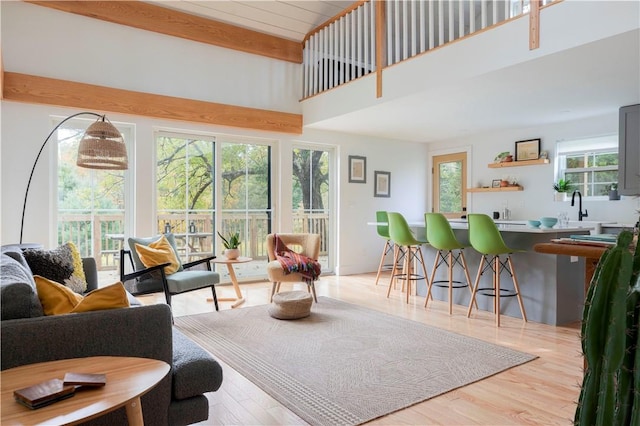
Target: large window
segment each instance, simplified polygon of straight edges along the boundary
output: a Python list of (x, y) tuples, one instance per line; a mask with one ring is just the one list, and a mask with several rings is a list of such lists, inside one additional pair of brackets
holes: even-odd
[[(271, 187), (270, 180), (271, 146), (264, 144), (260, 144), (247, 140), (218, 137), (217, 141), (220, 146), (221, 154), (219, 185), (220, 191), (220, 232), (225, 236), (232, 232), (238, 232), (242, 242), (240, 248), (242, 255), (256, 259), (266, 259), (266, 237), (271, 228), (272, 213), (271, 206)], [(235, 266), (239, 275), (264, 275), (264, 268), (244, 268), (245, 264)]]
[[(76, 165), (78, 145), (87, 127), (92, 124), (94, 120), (76, 119), (67, 122), (57, 130), (58, 155), (57, 164), (57, 238), (59, 245), (71, 241), (76, 245), (83, 257), (95, 257), (99, 270), (116, 270), (119, 251), (125, 229), (127, 198), (125, 171), (117, 170), (98, 170), (81, 168)], [(132, 132), (129, 126), (116, 125), (129, 146)]]
[(612, 184), (617, 184), (618, 174), (618, 145), (617, 134), (593, 138), (558, 142), (556, 151), (557, 177), (556, 181), (560, 179), (569, 180), (572, 190), (579, 190), (583, 196), (603, 196), (607, 195)]
[(193, 137), (161, 133), (156, 137), (156, 198), (157, 232), (172, 232), (176, 237), (182, 259), (187, 262), (213, 253), (215, 210), (214, 174), (215, 146), (213, 138)]
[(331, 151), (323, 149), (315, 149), (303, 147), (293, 148), (293, 170), (292, 188), (293, 232), (300, 233), (317, 233), (321, 235), (320, 262), (324, 273), (333, 269), (332, 261), (329, 256), (331, 244), (331, 211), (330, 206), (332, 201), (330, 197), (331, 175)]
[[(262, 264), (266, 258), (266, 236), (271, 228), (271, 148), (268, 143), (223, 136), (209, 137), (161, 132), (156, 135), (156, 207), (158, 232), (171, 232), (175, 235), (181, 258), (185, 261), (191, 261), (214, 254), (221, 255), (223, 250), (218, 232), (227, 238), (230, 233), (239, 232), (241, 255), (253, 258), (254, 262), (236, 265), (235, 271), (239, 279), (265, 275), (265, 270)], [(225, 280), (227, 276), (227, 268), (217, 268)]]

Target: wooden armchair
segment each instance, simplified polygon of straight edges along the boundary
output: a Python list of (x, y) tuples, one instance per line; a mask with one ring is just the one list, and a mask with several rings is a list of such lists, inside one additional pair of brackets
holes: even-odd
[[(130, 250), (121, 249), (120, 254), (121, 258), (120, 265), (120, 279), (131, 294), (136, 295), (164, 292), (167, 304), (171, 306), (171, 296), (208, 287), (211, 288), (216, 311), (219, 310), (215, 286), (220, 280), (219, 274), (212, 269), (210, 260), (214, 259), (216, 256), (207, 257), (190, 262), (182, 264), (178, 271), (170, 275), (166, 274), (165, 269), (169, 264), (167, 263), (146, 268), (135, 250), (135, 244), (147, 245), (158, 240), (161, 236), (146, 238), (129, 238), (129, 244)], [(125, 274), (125, 256), (129, 258), (130, 265), (134, 272)], [(164, 234), (172, 245), (175, 249), (175, 240), (171, 234)]]

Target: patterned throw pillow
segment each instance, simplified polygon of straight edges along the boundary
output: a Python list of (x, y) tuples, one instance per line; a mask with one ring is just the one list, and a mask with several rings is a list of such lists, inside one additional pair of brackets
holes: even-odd
[(84, 272), (80, 255), (74, 244), (70, 242), (51, 250), (29, 249), (24, 250), (23, 254), (33, 274), (42, 276), (58, 283), (62, 283), (77, 293), (82, 294), (87, 288), (86, 278)]

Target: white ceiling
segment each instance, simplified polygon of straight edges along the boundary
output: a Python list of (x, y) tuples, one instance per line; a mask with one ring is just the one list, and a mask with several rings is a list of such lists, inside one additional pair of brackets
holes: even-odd
[(300, 0), (289, 1), (283, 0), (254, 0), (250, 1), (234, 0), (157, 0), (148, 2), (170, 8), (265, 33), (296, 41), (302, 41), (307, 34), (317, 27), (338, 14), (351, 5), (354, 1)]
[[(312, 128), (411, 141), (428, 142), (509, 128), (529, 128), (616, 112), (620, 106), (640, 103), (640, 29), (471, 79), (388, 102), (383, 99), (374, 106), (323, 121), (309, 124)], [(351, 5), (353, 1), (283, 0), (189, 0), (169, 1), (161, 0), (152, 2), (170, 8), (293, 40), (302, 41), (306, 34)]]

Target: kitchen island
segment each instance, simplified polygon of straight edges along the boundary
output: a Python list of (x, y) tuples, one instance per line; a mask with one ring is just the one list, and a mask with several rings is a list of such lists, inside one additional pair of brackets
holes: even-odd
[[(561, 256), (534, 252), (534, 244), (549, 242), (553, 239), (588, 234), (592, 228), (588, 226), (561, 228), (531, 228), (522, 223), (495, 221), (507, 246), (519, 250), (512, 255), (514, 265), (528, 320), (553, 325), (559, 325), (581, 320), (584, 298), (585, 262), (584, 258)], [(501, 311), (503, 315), (520, 318), (520, 312), (516, 298), (504, 296), (501, 300)], [(476, 277), (481, 255), (470, 247), (464, 251), (472, 281)], [(466, 221), (452, 220), (451, 225), (458, 240), (469, 245), (468, 232)], [(453, 294), (453, 303), (468, 306), (471, 294), (465, 288), (455, 290)], [(423, 249), (427, 269), (430, 274), (437, 251), (427, 245)], [(493, 311), (493, 297), (478, 295), (477, 300), (479, 309)], [(435, 300), (448, 301), (447, 288), (433, 286), (432, 293)], [(481, 278), (481, 287), (492, 287), (492, 274), (488, 270)], [(501, 288), (513, 288), (511, 279), (505, 271), (501, 278)], [(424, 223), (414, 222), (410, 224), (417, 235), (425, 235)], [(441, 266), (436, 273), (435, 281), (447, 279), (447, 268)], [(464, 274), (460, 268), (454, 268), (454, 280), (465, 282)], [(426, 297), (426, 282), (421, 281), (417, 287), (418, 296)]]

